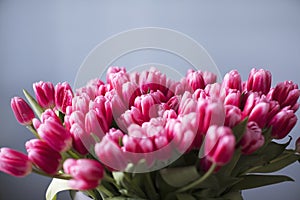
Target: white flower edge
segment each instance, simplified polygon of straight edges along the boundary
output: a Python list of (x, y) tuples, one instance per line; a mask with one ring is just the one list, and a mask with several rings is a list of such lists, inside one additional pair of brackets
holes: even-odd
[(68, 184), (68, 180), (53, 178), (50, 184), (47, 189), (46, 194), (46, 200), (55, 200), (56, 198), (57, 193), (62, 192), (60, 191), (72, 190), (72, 189)]

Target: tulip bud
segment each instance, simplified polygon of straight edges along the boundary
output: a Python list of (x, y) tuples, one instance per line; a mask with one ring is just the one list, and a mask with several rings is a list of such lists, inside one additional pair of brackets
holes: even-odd
[(75, 96), (72, 100), (71, 110), (72, 112), (76, 111), (80, 111), (84, 113), (87, 113), (89, 110), (90, 97), (86, 94), (84, 93), (79, 96)]
[(166, 84), (167, 79), (165, 74), (161, 73), (160, 71), (153, 67), (152, 67), (148, 70), (142, 71), (139, 77), (139, 86), (143, 94), (150, 92), (148, 91), (154, 91), (152, 92), (159, 90), (164, 93), (165, 93), (167, 89)]
[(18, 122), (23, 125), (28, 125), (32, 123), (32, 119), (35, 117), (34, 114), (33, 110), (31, 108), (25, 101), (25, 100), (19, 97), (15, 97), (11, 99), (11, 107), (14, 114)]
[(79, 159), (77, 160), (69, 158), (63, 163), (64, 172), (71, 175), (73, 179), (69, 180), (69, 182), (70, 187), (77, 190), (88, 190), (96, 188), (99, 184), (104, 175), (104, 169), (103, 167), (98, 161), (90, 159)]
[(114, 74), (115, 74), (119, 72), (126, 74), (126, 69), (124, 67), (120, 67), (114, 66), (113, 67), (109, 67), (106, 74), (106, 82), (111, 85), (112, 83), (112, 79), (114, 78)]
[(204, 80), (205, 84), (205, 85), (212, 84), (216, 83), (217, 78), (216, 74), (213, 73), (208, 71), (204, 71), (203, 73), (202, 71), (202, 76)]
[(259, 127), (256, 122), (251, 122), (250, 120), (247, 125), (246, 130), (241, 140), (240, 144), (242, 148), (242, 153), (247, 155), (251, 154), (261, 147), (264, 143), (265, 140), (263, 134), (262, 136), (262, 131)]
[(237, 107), (240, 107), (240, 100), (241, 94), (239, 90), (228, 90), (228, 94), (226, 96), (224, 101), (224, 105), (233, 105)]
[(37, 127), (37, 131), (40, 137), (50, 146), (55, 150), (59, 152), (63, 152), (68, 150), (71, 147), (72, 143), (72, 138), (70, 132), (64, 128), (64, 126), (54, 118), (48, 118), (47, 120), (42, 123)]
[(231, 89), (235, 89), (239, 91), (242, 91), (242, 88), (241, 77), (237, 70), (233, 70), (231, 71), (225, 75), (222, 83), (222, 87), (226, 89), (226, 90)]
[(241, 111), (238, 107), (231, 105), (225, 105), (225, 117), (226, 115), (224, 125), (229, 127), (231, 128), (235, 126), (241, 121), (242, 117)]
[(274, 89), (274, 90), (271, 95), (271, 98), (279, 102), (281, 108), (283, 108), (287, 106), (290, 106), (292, 110), (297, 111), (299, 105), (297, 105), (297, 102), (299, 98), (300, 94), (300, 90), (298, 89), (298, 85), (294, 83), (291, 81), (286, 81), (284, 82), (278, 83)]
[(233, 134), (231, 129), (227, 127), (221, 126), (220, 127), (213, 125), (215, 126), (211, 126), (208, 130), (205, 138), (204, 149), (205, 154), (210, 161), (217, 164), (221, 166), (227, 164), (231, 159), (233, 155), (235, 148), (235, 137)]
[(56, 108), (60, 110), (61, 112), (66, 113), (66, 109), (67, 107), (72, 105), (73, 92), (72, 91), (71, 86), (66, 82), (62, 82), (64, 83), (58, 83), (55, 87), (55, 100)]
[(252, 91), (260, 92), (263, 94), (267, 94), (269, 91), (271, 86), (271, 82), (272, 76), (270, 72), (266, 70), (261, 69), (257, 70), (258, 69), (253, 68), (250, 73), (248, 78), (247, 85), (247, 90), (249, 91), (253, 90)]
[(41, 81), (33, 84), (33, 89), (35, 93), (37, 101), (41, 107), (46, 108), (50, 108), (54, 107), (55, 103), (54, 94), (54, 87), (52, 83), (50, 82), (45, 82)]
[(268, 125), (271, 126), (272, 130), (272, 135), (271, 133), (272, 138), (277, 139), (281, 139), (285, 137), (292, 129), (296, 124), (297, 120), (297, 116), (294, 114), (293, 110), (289, 110), (288, 108), (284, 108), (274, 116), (271, 120)]
[[(98, 158), (101, 162), (102, 163), (113, 170), (122, 171), (127, 167), (128, 161), (123, 152), (119, 144), (114, 141), (109, 134), (108, 134), (103, 137), (103, 138), (99, 144), (98, 142), (95, 146), (95, 152)], [(122, 138), (119, 139), (122, 141)]]
[(259, 102), (259, 103), (255, 105), (252, 111), (250, 112), (249, 117), (249, 121), (255, 121), (258, 125), (261, 129), (262, 128), (266, 125), (267, 121), (267, 119), (269, 111), (269, 103), (261, 102)]
[(22, 177), (28, 175), (32, 170), (32, 163), (29, 161), (28, 156), (18, 151), (8, 148), (1, 148), (0, 151), (0, 171), (9, 174), (13, 176)]
[(201, 71), (193, 71), (195, 72), (188, 73), (186, 77), (187, 82), (188, 84), (192, 89), (192, 91), (195, 91), (197, 89), (204, 89), (205, 85), (205, 84)]
[(152, 117), (158, 113), (152, 113), (156, 110), (153, 109), (155, 105), (157, 103), (151, 94), (146, 94), (136, 97), (136, 98), (134, 102), (134, 106), (139, 109), (146, 121), (149, 121), (151, 117)]
[(33, 139), (31, 140), (26, 142), (25, 146), (28, 153), (28, 156), (31, 162), (46, 173), (51, 175), (56, 174), (59, 169), (62, 158), (59, 152), (58, 152), (54, 150), (45, 142), (41, 140), (37, 139)]

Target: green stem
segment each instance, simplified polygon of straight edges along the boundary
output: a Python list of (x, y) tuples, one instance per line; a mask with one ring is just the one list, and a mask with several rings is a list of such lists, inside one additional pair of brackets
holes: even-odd
[(66, 174), (60, 174), (50, 175), (39, 170), (35, 168), (34, 167), (32, 171), (37, 174), (48, 177), (62, 179), (66, 180), (70, 180), (72, 177)]
[(82, 157), (72, 150), (68, 150), (67, 153), (73, 158), (78, 159), (82, 158)]
[(41, 139), (40, 138), (38, 134), (32, 124), (25, 127), (32, 132), (37, 139)]
[(86, 192), (92, 199), (97, 200), (97, 196), (94, 191), (91, 190), (87, 190)]
[(146, 173), (145, 176), (146, 181), (145, 179), (146, 192), (149, 199), (150, 197), (150, 200), (153, 200), (158, 199), (157, 193), (152, 181), (150, 174), (151, 173)]
[(114, 196), (112, 192), (111, 192), (101, 184), (97, 187), (97, 190), (101, 192), (107, 196), (109, 197), (113, 197)]
[(175, 191), (178, 193), (184, 192), (188, 190), (193, 188), (194, 187), (198, 185), (207, 179), (214, 171), (217, 166), (217, 164), (215, 163), (213, 163), (207, 172), (199, 179), (191, 183), (184, 187), (179, 189), (180, 190)]

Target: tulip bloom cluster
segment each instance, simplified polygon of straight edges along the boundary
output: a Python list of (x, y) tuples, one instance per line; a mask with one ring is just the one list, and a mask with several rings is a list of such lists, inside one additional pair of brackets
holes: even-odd
[[(106, 83), (98, 79), (91, 80), (83, 87), (73, 92), (68, 83), (59, 83), (55, 86), (49, 82), (38, 82), (33, 84), (35, 99), (26, 92), (30, 107), (26, 101), (19, 97), (14, 97), (11, 102), (12, 109), (19, 123), (26, 126), (35, 134), (36, 138), (25, 143), (27, 154), (7, 148), (0, 148), (0, 171), (16, 176), (26, 176), (32, 171), (58, 178), (68, 179), (71, 187), (77, 190), (90, 190), (98, 187), (112, 172), (140, 172), (145, 173), (166, 168), (177, 160), (186, 155), (197, 155), (195, 162), (198, 170), (205, 172), (216, 172), (231, 161), (235, 153), (245, 156), (254, 154), (273, 140), (285, 138), (296, 124), (297, 120), (295, 113), (299, 107), (298, 99), (300, 95), (299, 86), (291, 81), (281, 82), (271, 88), (271, 72), (261, 69), (252, 69), (247, 80), (243, 82), (237, 70), (233, 70), (225, 75), (222, 83), (217, 83), (215, 74), (208, 72), (189, 70), (184, 78), (178, 81), (173, 80), (154, 68), (141, 72), (127, 73), (125, 68), (112, 67), (107, 70)], [(296, 151), (300, 152), (299, 147), (299, 138), (296, 143)], [(190, 189), (193, 184), (182, 190)]]

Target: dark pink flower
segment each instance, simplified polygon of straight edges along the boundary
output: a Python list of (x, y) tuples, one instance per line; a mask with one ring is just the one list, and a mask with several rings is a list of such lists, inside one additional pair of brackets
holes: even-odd
[(13, 176), (22, 177), (28, 175), (32, 170), (32, 164), (28, 158), (28, 156), (21, 152), (8, 148), (1, 148), (0, 151), (0, 171), (9, 174)]
[(29, 141), (27, 141), (25, 145), (28, 153), (28, 156), (31, 162), (39, 168), (48, 174), (56, 174), (59, 169), (62, 158), (59, 152), (58, 152), (54, 150), (45, 142), (41, 140), (37, 139), (33, 139)]
[(241, 77), (237, 70), (233, 70), (231, 71), (225, 75), (222, 83), (222, 87), (226, 89), (226, 90), (231, 89), (235, 89), (239, 91), (242, 91), (242, 86)]
[(285, 137), (292, 129), (296, 124), (297, 120), (297, 116), (295, 115), (294, 111), (287, 108), (284, 108), (274, 116), (271, 120), (268, 125), (271, 126), (272, 130), (272, 138), (277, 139), (281, 139)]
[(205, 82), (201, 71), (195, 71), (187, 73), (186, 78), (186, 80), (188, 84), (192, 89), (192, 91), (195, 91), (197, 89), (204, 89), (205, 87)]
[(33, 84), (33, 89), (35, 93), (37, 101), (41, 107), (46, 108), (51, 108), (55, 106), (54, 89), (54, 87), (52, 83), (50, 82), (45, 82), (41, 81)]
[(214, 125), (209, 128), (206, 135), (205, 140), (204, 150), (208, 160), (221, 166), (227, 164), (231, 159), (233, 155), (235, 148), (235, 137), (233, 134), (231, 129), (227, 127), (221, 126), (219, 127)]
[(262, 69), (256, 70), (258, 69), (253, 68), (250, 73), (248, 78), (247, 85), (247, 90), (249, 91), (253, 91), (258, 92), (263, 94), (267, 94), (269, 91), (271, 86), (271, 82), (272, 76), (270, 72), (266, 70)]
[(32, 119), (35, 117), (34, 114), (33, 110), (31, 108), (26, 102), (25, 100), (19, 97), (15, 97), (11, 99), (11, 107), (14, 114), (18, 122), (23, 125), (28, 125), (32, 123)]
[(297, 111), (297, 110), (299, 107), (298, 103), (297, 102), (299, 98), (300, 94), (300, 90), (298, 89), (298, 85), (294, 83), (291, 81), (286, 81), (284, 82), (278, 83), (270, 95), (272, 99), (278, 101), (280, 105), (281, 108), (283, 108), (287, 106), (290, 106), (292, 110)]
[(242, 149), (242, 153), (247, 155), (251, 154), (261, 147), (264, 143), (265, 140), (263, 134), (262, 136), (262, 131), (259, 127), (256, 122), (251, 122), (250, 120), (247, 125), (246, 130), (240, 142), (240, 144)]
[(238, 124), (242, 119), (242, 115), (241, 111), (238, 107), (231, 105), (225, 105), (225, 117), (226, 115), (224, 125), (229, 127), (231, 128)]
[(66, 82), (62, 82), (64, 83), (58, 83), (55, 87), (55, 104), (57, 109), (64, 113), (66, 113), (66, 109), (67, 107), (72, 105), (73, 92), (72, 91), (71, 86)]

